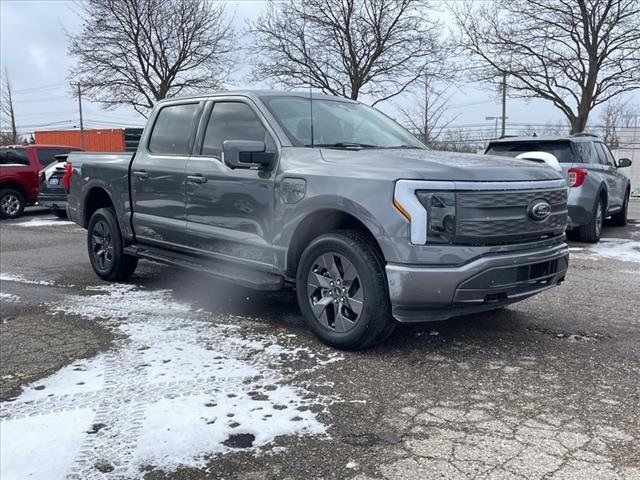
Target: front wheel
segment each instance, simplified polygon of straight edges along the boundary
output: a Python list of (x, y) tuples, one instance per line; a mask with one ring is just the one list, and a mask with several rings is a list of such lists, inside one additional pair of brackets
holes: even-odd
[(390, 307), (383, 262), (368, 238), (355, 231), (339, 231), (320, 236), (312, 241), (302, 254), (298, 267), (296, 278), (296, 286), (298, 302), (307, 324), (314, 333), (325, 343), (337, 348), (352, 350), (364, 349), (381, 342), (389, 336), (395, 327), (395, 322), (390, 313)]
[(24, 195), (20, 191), (10, 188), (0, 190), (0, 218), (7, 219), (14, 219), (20, 217), (24, 210), (26, 202)]
[(131, 277), (137, 267), (138, 259), (124, 254), (123, 247), (123, 241), (114, 211), (109, 208), (100, 208), (92, 215), (88, 227), (88, 236), (87, 240), (88, 252), (91, 264), (95, 272), (100, 278), (111, 281), (125, 280)]
[(627, 190), (623, 204), (623, 207), (621, 211), (611, 216), (611, 224), (615, 226), (625, 226), (627, 223), (628, 206), (629, 202), (630, 194), (629, 190)]

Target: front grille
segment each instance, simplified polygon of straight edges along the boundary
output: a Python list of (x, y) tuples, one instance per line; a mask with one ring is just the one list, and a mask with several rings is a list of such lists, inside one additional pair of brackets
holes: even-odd
[[(456, 226), (454, 243), (484, 245), (531, 241), (561, 234), (565, 231), (567, 220), (567, 188), (556, 188), (543, 190), (495, 191), (460, 191), (456, 193)], [(536, 200), (546, 200), (551, 206), (551, 213), (544, 221), (535, 221), (528, 216), (528, 207)]]

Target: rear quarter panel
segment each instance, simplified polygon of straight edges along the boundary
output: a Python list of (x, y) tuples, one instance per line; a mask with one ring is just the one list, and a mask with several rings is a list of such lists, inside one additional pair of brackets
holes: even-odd
[(132, 154), (128, 153), (101, 153), (71, 152), (67, 161), (72, 164), (73, 173), (71, 178), (70, 191), (68, 197), (68, 214), (73, 221), (86, 228), (88, 223), (85, 214), (88, 198), (92, 193), (94, 189), (102, 189), (108, 194), (114, 207), (119, 223), (124, 235), (128, 238), (131, 234), (129, 219), (130, 212), (129, 191), (129, 170)]

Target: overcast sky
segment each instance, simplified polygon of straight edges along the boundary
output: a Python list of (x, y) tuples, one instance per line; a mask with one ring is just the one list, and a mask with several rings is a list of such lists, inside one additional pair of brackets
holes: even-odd
[[(77, 102), (72, 96), (65, 76), (75, 60), (67, 55), (67, 42), (65, 30), (73, 34), (79, 30), (80, 22), (76, 5), (72, 2), (57, 0), (44, 1), (0, 0), (1, 36), (0, 62), (3, 69), (7, 67), (14, 91), (14, 106), (20, 133), (26, 133), (38, 129), (67, 128), (78, 124)], [(500, 114), (500, 106), (495, 92), (474, 83), (470, 77), (469, 83), (452, 86), (452, 97), (449, 103), (450, 113), (458, 116), (452, 124), (474, 128), (484, 125), (491, 128), (495, 122), (485, 120), (485, 116), (496, 116)], [(563, 117), (551, 104), (539, 100), (529, 101), (510, 99), (508, 103), (508, 125), (513, 124), (508, 133), (516, 133), (526, 124), (557, 123)], [(127, 108), (105, 111), (98, 105), (84, 100), (83, 105), (86, 127), (114, 128), (125, 126), (142, 126), (145, 119)], [(260, 14), (264, 7), (263, 1), (228, 1), (228, 11), (234, 14), (235, 27), (239, 31), (245, 28), (246, 21)], [(253, 88), (246, 76), (246, 68), (240, 68), (227, 88)], [(380, 106), (382, 110), (397, 117), (397, 102)], [(638, 103), (640, 96), (636, 91), (632, 100)], [(597, 111), (591, 120), (597, 120)]]

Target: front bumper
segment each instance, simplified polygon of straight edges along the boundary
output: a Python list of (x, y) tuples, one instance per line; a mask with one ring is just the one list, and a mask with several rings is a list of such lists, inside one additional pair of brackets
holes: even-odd
[(46, 208), (54, 210), (67, 210), (67, 193), (41, 193), (37, 198), (38, 204)]
[(564, 242), (554, 246), (533, 250), (510, 252), (483, 256), (460, 266), (419, 266), (388, 263), (386, 267), (393, 316), (400, 322), (418, 322), (444, 320), (451, 317), (489, 310), (522, 300), (554, 286), (563, 281), (568, 267), (569, 249)]

